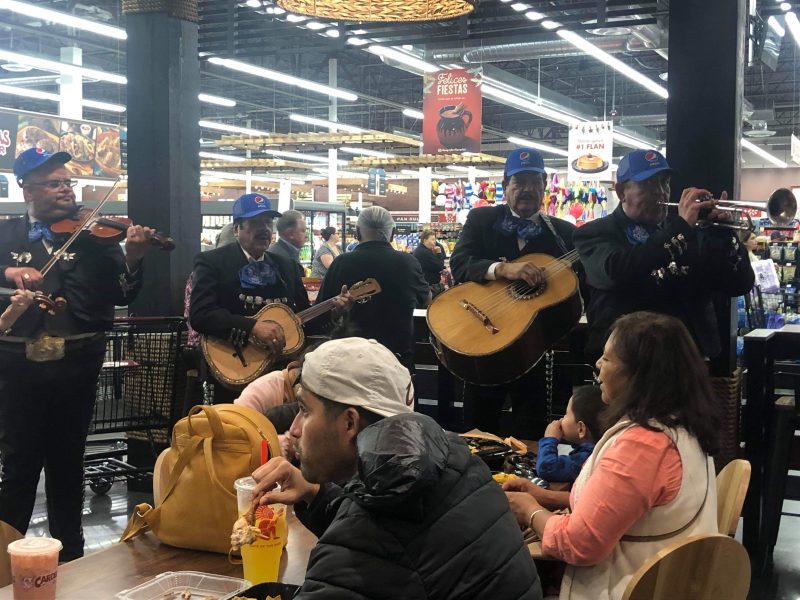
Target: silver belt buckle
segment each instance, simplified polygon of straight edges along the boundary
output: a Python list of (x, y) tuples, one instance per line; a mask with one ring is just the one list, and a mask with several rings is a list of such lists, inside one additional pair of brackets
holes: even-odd
[(25, 342), (26, 358), (31, 361), (36, 362), (46, 362), (59, 360), (63, 358), (65, 354), (65, 342), (64, 338), (45, 335), (35, 340), (29, 340)]

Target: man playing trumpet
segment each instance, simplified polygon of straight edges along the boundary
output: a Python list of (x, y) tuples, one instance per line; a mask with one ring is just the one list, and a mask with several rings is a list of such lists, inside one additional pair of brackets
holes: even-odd
[[(663, 156), (655, 150), (634, 150), (620, 160), (615, 188), (620, 204), (608, 217), (590, 222), (575, 231), (574, 242), (585, 269), (588, 284), (593, 288), (586, 312), (589, 325), (589, 335), (586, 346), (587, 361), (592, 365), (602, 352), (610, 325), (621, 315), (641, 310), (655, 311), (679, 317), (690, 331), (701, 352), (712, 359), (721, 351), (717, 322), (712, 301), (714, 293), (733, 297), (747, 293), (753, 286), (754, 276), (746, 250), (731, 229), (719, 227), (697, 228), (699, 220), (723, 223), (731, 219), (730, 212), (719, 209), (710, 192), (699, 188), (685, 188), (678, 204), (678, 216), (667, 215), (672, 170)], [(728, 197), (723, 191), (722, 201)]]

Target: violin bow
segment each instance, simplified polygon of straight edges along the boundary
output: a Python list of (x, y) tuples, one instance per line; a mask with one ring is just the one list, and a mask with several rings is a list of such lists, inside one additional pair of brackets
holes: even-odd
[(121, 181), (119, 177), (103, 198), (91, 212), (83, 225), (75, 230), (60, 248), (54, 250), (50, 258), (40, 271), (43, 278), (61, 258), (67, 251), (71, 245), (78, 237), (83, 230), (90, 224), (100, 211), (102, 207), (108, 200)]

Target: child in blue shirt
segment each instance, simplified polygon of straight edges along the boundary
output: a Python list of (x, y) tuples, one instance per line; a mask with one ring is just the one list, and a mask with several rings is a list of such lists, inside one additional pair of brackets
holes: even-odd
[[(603, 432), (599, 417), (606, 405), (602, 402), (600, 386), (583, 386), (574, 390), (566, 409), (566, 414), (562, 419), (554, 421), (547, 426), (544, 436), (539, 440), (536, 467), (537, 476), (548, 481), (559, 482), (574, 482), (580, 472), (583, 464), (592, 452), (595, 442), (601, 437)], [(567, 455), (558, 455), (558, 444), (562, 439), (576, 447)]]

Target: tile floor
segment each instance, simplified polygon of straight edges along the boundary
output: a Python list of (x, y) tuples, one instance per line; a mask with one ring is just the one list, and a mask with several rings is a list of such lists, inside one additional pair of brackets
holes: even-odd
[[(774, 569), (771, 575), (760, 580), (753, 580), (748, 600), (800, 600), (800, 506), (800, 501), (785, 500), (778, 543), (774, 555)], [(87, 554), (100, 550), (116, 543), (125, 528), (128, 517), (139, 502), (152, 502), (152, 496), (148, 493), (128, 491), (125, 481), (115, 483), (106, 495), (95, 495), (87, 486), (83, 520)], [(29, 535), (47, 534), (47, 520), (43, 481), (43, 477), (38, 492)]]

